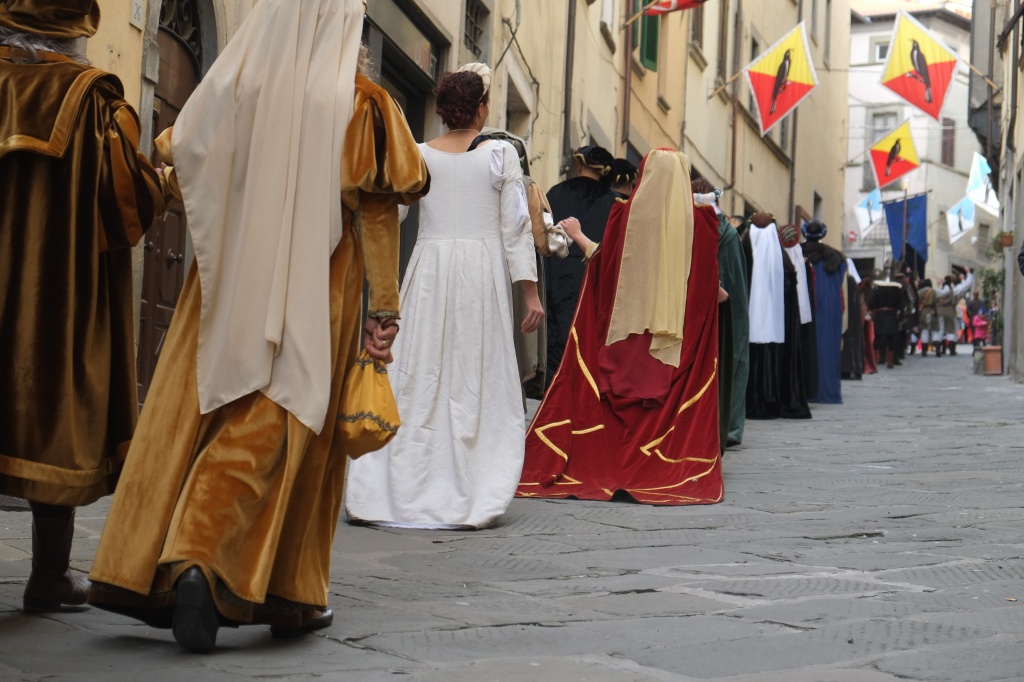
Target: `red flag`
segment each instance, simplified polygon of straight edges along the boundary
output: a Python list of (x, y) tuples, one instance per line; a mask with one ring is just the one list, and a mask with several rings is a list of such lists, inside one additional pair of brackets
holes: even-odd
[(910, 15), (900, 12), (891, 39), (888, 59), (882, 79), (882, 84), (936, 120), (940, 120), (940, 112), (952, 81), (958, 62), (958, 56), (947, 48), (922, 25)]
[(745, 70), (757, 105), (762, 137), (814, 90), (818, 83), (805, 34), (803, 21), (798, 26), (756, 58)]
[(649, 16), (665, 14), (673, 11), (694, 8), (705, 3), (708, 0), (663, 0), (652, 5), (645, 10), (645, 14)]

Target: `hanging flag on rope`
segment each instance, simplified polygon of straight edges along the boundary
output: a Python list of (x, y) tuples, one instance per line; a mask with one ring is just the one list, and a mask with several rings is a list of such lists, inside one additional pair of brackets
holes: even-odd
[(919, 167), (920, 163), (910, 132), (909, 119), (900, 126), (873, 145), (870, 150), (870, 155), (876, 178), (878, 187), (882, 188)]
[(817, 86), (818, 82), (806, 39), (805, 26), (802, 21), (798, 26), (750, 63), (745, 70), (758, 110), (762, 137), (766, 134), (804, 99)]
[(646, 8), (645, 14), (649, 16), (664, 14), (677, 10), (692, 9), (708, 1), (706, 0), (666, 0), (654, 4)]
[(880, 222), (883, 217), (883, 213), (880, 190), (876, 187), (860, 202), (855, 207), (855, 212), (860, 230), (860, 236), (863, 237)]
[(884, 203), (884, 208), (893, 254), (894, 261), (905, 261), (916, 272), (923, 273), (928, 256), (927, 194), (919, 194), (908, 198)]
[(975, 203), (993, 215), (998, 216), (1000, 211), (1000, 203), (991, 182), (991, 168), (985, 157), (975, 151), (966, 191), (967, 195)]
[(946, 217), (949, 243), (953, 244), (962, 237), (975, 226), (975, 203), (970, 197), (966, 196), (950, 208), (946, 213)]
[(889, 55), (881, 83), (916, 107), (937, 120), (958, 63), (958, 56), (947, 48), (913, 17), (900, 11), (890, 43)]

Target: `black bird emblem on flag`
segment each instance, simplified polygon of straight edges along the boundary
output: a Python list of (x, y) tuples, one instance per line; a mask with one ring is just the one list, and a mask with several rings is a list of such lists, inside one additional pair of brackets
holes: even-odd
[(927, 59), (921, 51), (917, 41), (913, 39), (910, 55), (911, 62), (914, 69), (914, 74), (909, 74), (924, 85), (925, 89), (925, 99), (926, 103), (932, 103), (933, 100)]
[(786, 49), (783, 59), (778, 69), (773, 89), (772, 98), (769, 114), (775, 114), (777, 103), (777, 99), (786, 87), (791, 66), (791, 50)]
[(899, 155), (901, 150), (901, 146), (899, 138), (897, 138), (890, 150), (888, 156), (885, 169), (885, 176), (887, 177), (891, 175), (891, 167), (894, 162), (899, 159)]

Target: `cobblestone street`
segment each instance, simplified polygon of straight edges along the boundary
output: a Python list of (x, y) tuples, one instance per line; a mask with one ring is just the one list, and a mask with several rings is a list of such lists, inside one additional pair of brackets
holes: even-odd
[[(725, 455), (726, 501), (716, 506), (663, 508), (626, 503), (516, 500), (498, 527), (473, 533), (378, 530), (340, 525), (335, 541), (331, 596), (336, 620), (331, 628), (298, 640), (274, 641), (266, 628), (221, 629), (215, 654), (200, 656), (182, 653), (170, 634), (89, 607), (50, 616), (26, 616), (18, 610), (30, 565), (30, 514), (0, 510), (0, 680), (135, 680), (209, 682), (254, 679), (447, 682), (756, 680), (760, 682), (1006, 681), (1024, 679), (1024, 424), (1024, 388), (1004, 378), (973, 375), (968, 346), (956, 358), (908, 357), (903, 367), (843, 384), (845, 406), (814, 406), (813, 421), (749, 422), (744, 446)], [(110, 501), (79, 510), (73, 567), (87, 572)]]

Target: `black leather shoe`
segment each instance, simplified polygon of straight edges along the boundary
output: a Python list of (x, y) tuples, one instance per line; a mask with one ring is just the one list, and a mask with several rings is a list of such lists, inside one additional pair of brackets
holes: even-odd
[(199, 568), (194, 567), (187, 570), (177, 581), (176, 598), (172, 627), (174, 638), (183, 649), (194, 653), (210, 653), (215, 646), (219, 622), (209, 585)]
[(333, 622), (333, 610), (328, 608), (321, 610), (320, 615), (315, 616), (301, 625), (296, 627), (288, 627), (275, 625), (271, 627), (271, 633), (274, 638), (288, 638), (300, 636), (330, 626)]

